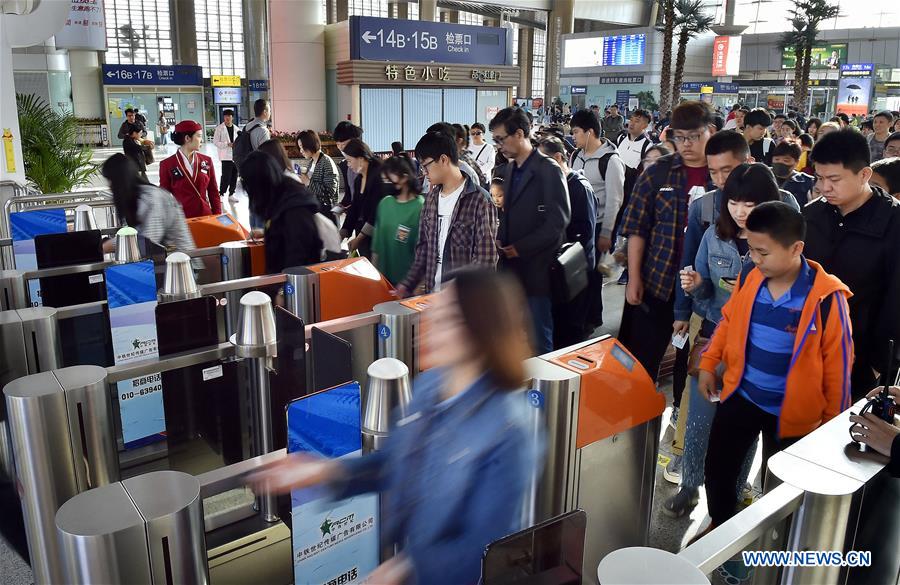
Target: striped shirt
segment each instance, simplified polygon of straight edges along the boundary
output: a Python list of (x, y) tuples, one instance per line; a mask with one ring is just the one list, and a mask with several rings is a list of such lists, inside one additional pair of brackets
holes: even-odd
[(786, 381), (793, 353), (793, 349), (802, 311), (815, 278), (815, 271), (801, 258), (802, 268), (791, 289), (778, 299), (773, 299), (764, 280), (758, 292), (753, 306), (746, 349), (746, 366), (738, 392), (768, 414), (779, 416), (786, 386)]

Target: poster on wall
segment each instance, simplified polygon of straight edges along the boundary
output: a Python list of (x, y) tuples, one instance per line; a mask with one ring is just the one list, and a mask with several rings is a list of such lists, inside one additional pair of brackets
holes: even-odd
[(106, 30), (103, 0), (69, 0), (70, 6), (70, 11), (64, 26), (55, 36), (55, 45), (57, 49), (80, 49), (102, 51), (106, 51), (107, 47), (106, 38)]
[(783, 111), (785, 104), (785, 94), (767, 94), (767, 107), (772, 110), (779, 111)]
[(873, 81), (871, 77), (843, 77), (839, 80), (836, 110), (839, 113), (845, 113), (849, 115), (858, 115), (865, 116), (869, 111), (869, 103), (872, 95)]
[[(379, 564), (378, 495), (366, 494), (336, 501), (327, 496), (320, 487), (292, 491), (291, 495), (294, 583), (362, 583)], [(287, 407), (287, 451), (329, 458), (350, 458), (362, 456), (360, 420), (360, 384), (351, 382), (292, 401)]]
[[(810, 61), (812, 69), (839, 69), (841, 64), (847, 62), (848, 52), (848, 45), (844, 43), (842, 44), (837, 44), (817, 45), (812, 48)], [(796, 63), (796, 55), (794, 47), (787, 47), (782, 52), (782, 63), (781, 68), (784, 70), (791, 70), (795, 69)]]
[[(105, 269), (110, 326), (115, 366), (158, 357), (158, 341), (155, 312), (157, 301), (155, 273), (153, 261), (146, 261), (111, 266)], [(117, 382), (117, 390), (124, 447), (130, 449), (165, 439), (166, 424), (161, 379), (161, 374), (153, 373), (145, 376)]]
[[(12, 237), (15, 266), (17, 270), (26, 271), (38, 269), (34, 238), (40, 235), (66, 233), (67, 229), (65, 209), (51, 209), (16, 212), (12, 212), (9, 217)], [(39, 278), (28, 281), (30, 306), (35, 307), (42, 306)]]
[(738, 36), (717, 36), (714, 41), (713, 48), (713, 56), (712, 75), (716, 77), (738, 75), (740, 70), (740, 55), (741, 51), (742, 37)]

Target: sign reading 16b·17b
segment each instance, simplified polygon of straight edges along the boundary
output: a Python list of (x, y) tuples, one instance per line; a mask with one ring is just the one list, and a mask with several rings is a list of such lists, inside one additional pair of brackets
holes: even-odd
[(507, 29), (443, 23), (355, 16), (350, 18), (351, 36), (351, 54), (353, 59), (385, 61), (458, 63), (462, 64), (507, 65)]

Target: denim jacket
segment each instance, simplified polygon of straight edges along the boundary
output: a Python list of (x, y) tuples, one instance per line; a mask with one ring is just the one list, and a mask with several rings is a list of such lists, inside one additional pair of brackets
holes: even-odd
[[(716, 235), (715, 226), (711, 225), (703, 235), (696, 257), (696, 263), (695, 270), (700, 274), (702, 281), (700, 285), (691, 295), (694, 299), (705, 302), (700, 305), (704, 311), (701, 317), (716, 324), (720, 321), (722, 308), (731, 296), (731, 291), (723, 289), (720, 285), (721, 278), (728, 278), (733, 279), (738, 277), (742, 268), (742, 260), (736, 244), (732, 241), (723, 241)], [(747, 258), (746, 262), (752, 262)]]
[(420, 583), (478, 583), (483, 551), (488, 544), (520, 529), (524, 498), (532, 477), (540, 477), (540, 459), (543, 437), (541, 432), (535, 433), (535, 418), (539, 412), (529, 407), (525, 392), (501, 390), (484, 375), (460, 395), (442, 403), (443, 370), (437, 369), (422, 374), (415, 382), (413, 396), (406, 415), (394, 425), (385, 449), (364, 457), (343, 462), (350, 480), (338, 487), (340, 498), (372, 491), (385, 492), (382, 537), (386, 543), (398, 542), (415, 568), (414, 581)]

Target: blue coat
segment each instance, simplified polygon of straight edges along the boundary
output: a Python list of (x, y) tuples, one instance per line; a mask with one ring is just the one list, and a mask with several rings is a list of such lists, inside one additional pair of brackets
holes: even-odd
[(339, 493), (341, 498), (366, 492), (385, 491), (382, 538), (386, 543), (399, 542), (415, 569), (414, 581), (421, 583), (477, 583), (480, 577), (482, 553), (489, 543), (520, 529), (524, 498), (532, 477), (538, 477), (540, 472), (539, 456), (543, 439), (542, 434), (533, 432), (538, 411), (529, 407), (525, 393), (500, 390), (484, 375), (464, 392), (450, 400), (442, 402), (443, 370), (425, 372), (416, 381), (407, 416), (397, 421), (385, 449), (365, 457), (344, 462), (350, 479)]

